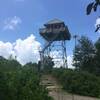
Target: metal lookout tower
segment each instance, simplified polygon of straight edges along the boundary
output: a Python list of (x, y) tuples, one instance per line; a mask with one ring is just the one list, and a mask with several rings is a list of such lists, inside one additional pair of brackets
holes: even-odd
[(41, 69), (43, 69), (43, 67), (46, 62), (45, 56), (46, 57), (51, 57), (55, 64), (55, 66), (58, 66), (59, 65), (65, 68), (69, 67), (67, 65), (67, 60), (66, 45), (66, 41), (69, 40), (70, 40), (71, 36), (67, 26), (66, 26), (64, 22), (58, 19), (53, 19), (55, 20), (52, 20), (48, 22), (45, 24), (44, 23), (44, 28), (42, 28), (39, 30), (40, 34), (43, 38), (45, 40), (45, 44), (44, 47), (40, 52), (41, 65)]

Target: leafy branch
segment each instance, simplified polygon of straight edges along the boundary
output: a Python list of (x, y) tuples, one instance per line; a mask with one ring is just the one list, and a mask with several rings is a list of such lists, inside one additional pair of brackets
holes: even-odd
[[(91, 4), (88, 4), (86, 11), (87, 15), (90, 15), (93, 9), (94, 12), (98, 11), (97, 10), (98, 6), (100, 6), (100, 0), (94, 0), (96, 1), (89, 3)], [(98, 24), (97, 26), (96, 24), (96, 28), (95, 32), (97, 32), (100, 28), (100, 24)]]
[(100, 0), (94, 0), (96, 1), (92, 2), (88, 5), (86, 11), (88, 16), (89, 14), (90, 16), (91, 11), (93, 10), (95, 13), (97, 11), (97, 7), (100, 6)]

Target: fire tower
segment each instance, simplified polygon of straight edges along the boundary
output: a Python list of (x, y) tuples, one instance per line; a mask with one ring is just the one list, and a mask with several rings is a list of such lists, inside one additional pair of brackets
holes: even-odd
[(66, 26), (64, 22), (58, 19), (55, 19), (50, 21), (45, 24), (44, 23), (44, 28), (42, 28), (39, 30), (40, 34), (43, 38), (45, 40), (45, 44), (43, 49), (40, 51), (41, 66), (42, 70), (45, 62), (46, 64), (46, 60), (45, 58), (46, 56), (51, 57), (54, 62), (56, 67), (59, 65), (65, 68), (69, 67), (67, 65), (67, 61), (66, 46), (66, 41), (69, 40), (70, 40), (71, 36), (67, 26)]

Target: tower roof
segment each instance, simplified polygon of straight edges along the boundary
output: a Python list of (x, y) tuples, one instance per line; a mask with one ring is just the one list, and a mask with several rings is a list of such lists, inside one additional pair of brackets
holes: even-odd
[(56, 24), (65, 23), (61, 20), (57, 19), (52, 19), (54, 20), (51, 20), (45, 24), (43, 25), (47, 25)]

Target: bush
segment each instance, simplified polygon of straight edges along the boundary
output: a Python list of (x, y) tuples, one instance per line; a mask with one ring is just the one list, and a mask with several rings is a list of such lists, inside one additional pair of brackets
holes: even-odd
[(55, 75), (60, 81), (63, 86), (63, 88), (69, 92), (70, 93), (78, 94), (81, 95), (88, 96), (99, 97), (100, 95), (100, 81), (99, 77), (96, 76), (87, 72), (80, 72), (73, 70), (60, 69), (56, 69), (53, 71), (53, 75)]
[(44, 87), (39, 84), (40, 82), (40, 80), (38, 72), (36, 69), (36, 64), (26, 64), (23, 68), (17, 61), (13, 60), (7, 60), (3, 58), (0, 61), (0, 70), (1, 68), (0, 77), (0, 100), (52, 100), (52, 98), (48, 96), (48, 92)]

